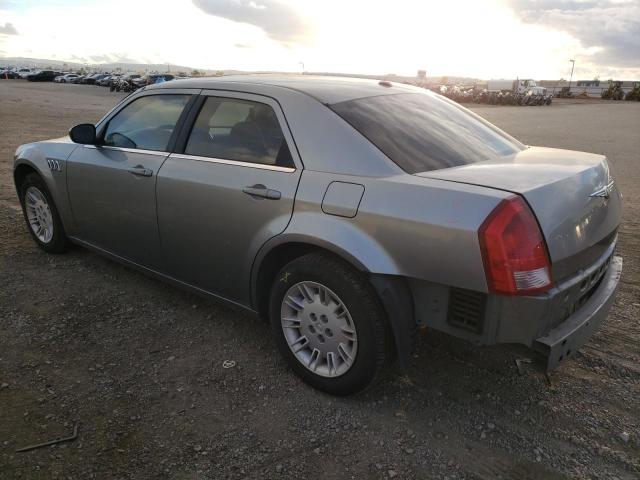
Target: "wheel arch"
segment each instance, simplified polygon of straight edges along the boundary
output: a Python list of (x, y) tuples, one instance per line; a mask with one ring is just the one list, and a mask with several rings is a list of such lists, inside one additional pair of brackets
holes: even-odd
[[(67, 192), (66, 172), (69, 157), (78, 146), (63, 139), (54, 139), (52, 140), (25, 144), (17, 148), (13, 165), (13, 176), (17, 194), (20, 195), (21, 184), (28, 173), (35, 173), (40, 177), (46, 186), (56, 207), (67, 234), (73, 235), (75, 225)], [(57, 168), (53, 168), (49, 160), (54, 160)]]
[(16, 191), (20, 196), (20, 188), (24, 179), (28, 174), (33, 173), (38, 175), (46, 182), (45, 177), (41, 173), (36, 166), (24, 159), (17, 160), (17, 162), (13, 172), (14, 181), (16, 189)]
[(265, 247), (259, 252), (253, 266), (251, 278), (251, 297), (252, 305), (262, 320), (269, 320), (269, 298), (270, 286), (275, 276), (284, 265), (295, 259), (312, 252), (322, 252), (340, 259), (366, 276), (374, 289), (385, 311), (393, 345), (403, 368), (407, 368), (414, 345), (416, 325), (414, 310), (413, 296), (406, 278), (397, 275), (374, 272), (360, 259), (352, 255), (338, 245), (316, 238), (298, 238), (281, 241)]
[(268, 301), (271, 281), (282, 267), (295, 259), (312, 252), (322, 252), (339, 258), (358, 270), (367, 273), (367, 269), (361, 262), (340, 248), (334, 245), (327, 244), (316, 239), (292, 239), (277, 243), (267, 247), (263, 247), (256, 257), (252, 270), (251, 281), (251, 300), (253, 308), (257, 311), (260, 317), (264, 319), (268, 318)]

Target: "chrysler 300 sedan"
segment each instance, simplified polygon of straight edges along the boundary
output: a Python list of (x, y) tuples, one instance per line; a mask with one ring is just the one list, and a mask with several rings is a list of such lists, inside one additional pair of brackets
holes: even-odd
[(395, 357), (406, 368), (417, 327), (424, 325), (481, 345), (504, 343), (523, 344), (538, 352), (549, 370), (570, 358), (607, 317), (621, 273), (622, 261), (615, 253), (622, 198), (611, 176), (606, 158), (596, 154), (527, 146), (457, 104), (423, 89), (386, 82), (301, 76), (240, 76), (170, 82), (146, 87), (125, 98), (98, 123), (75, 125), (68, 137), (23, 145), (15, 153), (14, 179), (30, 233), (41, 248), (50, 253), (62, 252), (71, 243), (81, 245), (195, 292), (237, 304), (269, 320), (277, 346), (295, 372), (314, 387), (336, 394), (355, 393), (371, 383), (388, 359)]

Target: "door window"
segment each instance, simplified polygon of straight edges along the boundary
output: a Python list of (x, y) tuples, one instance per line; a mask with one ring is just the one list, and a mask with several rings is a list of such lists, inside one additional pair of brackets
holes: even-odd
[(197, 118), (187, 144), (185, 154), (254, 163), (290, 167), (294, 166), (291, 154), (273, 108), (266, 104), (262, 103), (238, 99), (208, 97)]
[(105, 132), (103, 144), (108, 146), (161, 151), (166, 151), (173, 131), (182, 112), (191, 95), (168, 95), (151, 95), (139, 98), (125, 107), (110, 120)]

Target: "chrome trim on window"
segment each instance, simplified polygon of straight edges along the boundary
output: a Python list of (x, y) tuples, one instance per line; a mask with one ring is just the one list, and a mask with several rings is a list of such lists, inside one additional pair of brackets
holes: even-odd
[(295, 171), (296, 169), (292, 167), (285, 167), (273, 165), (262, 164), (231, 160), (214, 158), (199, 156), (173, 153), (169, 156), (173, 158), (179, 158), (188, 160), (192, 160), (229, 165), (236, 166), (276, 171), (291, 173)]
[(86, 148), (97, 149), (102, 149), (118, 151), (133, 153), (137, 153), (153, 155), (160, 156), (168, 156), (169, 152), (156, 151), (150, 150), (138, 149), (121, 147), (109, 146), (82, 145)]

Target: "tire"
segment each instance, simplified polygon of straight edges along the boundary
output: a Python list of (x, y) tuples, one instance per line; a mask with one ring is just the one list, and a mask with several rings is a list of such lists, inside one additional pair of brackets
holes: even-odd
[[(387, 333), (385, 312), (373, 288), (364, 275), (340, 259), (323, 253), (312, 253), (294, 260), (283, 267), (274, 279), (270, 295), (269, 312), (272, 331), (278, 348), (292, 369), (307, 383), (315, 388), (334, 395), (349, 395), (359, 392), (372, 384), (381, 371), (385, 362)], [(325, 303), (321, 302), (323, 288)], [(298, 354), (293, 351), (302, 345)], [(307, 341), (301, 340), (304, 335)]]
[[(68, 248), (68, 241), (61, 221), (57, 210), (49, 191), (41, 177), (35, 173), (31, 173), (26, 175), (20, 187), (20, 200), (24, 216), (29, 232), (40, 248), (49, 253), (62, 253)], [(31, 206), (34, 204), (33, 200), (37, 201), (36, 203), (40, 210), (39, 219), (43, 219), (44, 223), (50, 224), (46, 230), (47, 234), (38, 234), (36, 225), (40, 225), (39, 221), (32, 222), (29, 217), (34, 215), (34, 211)]]

